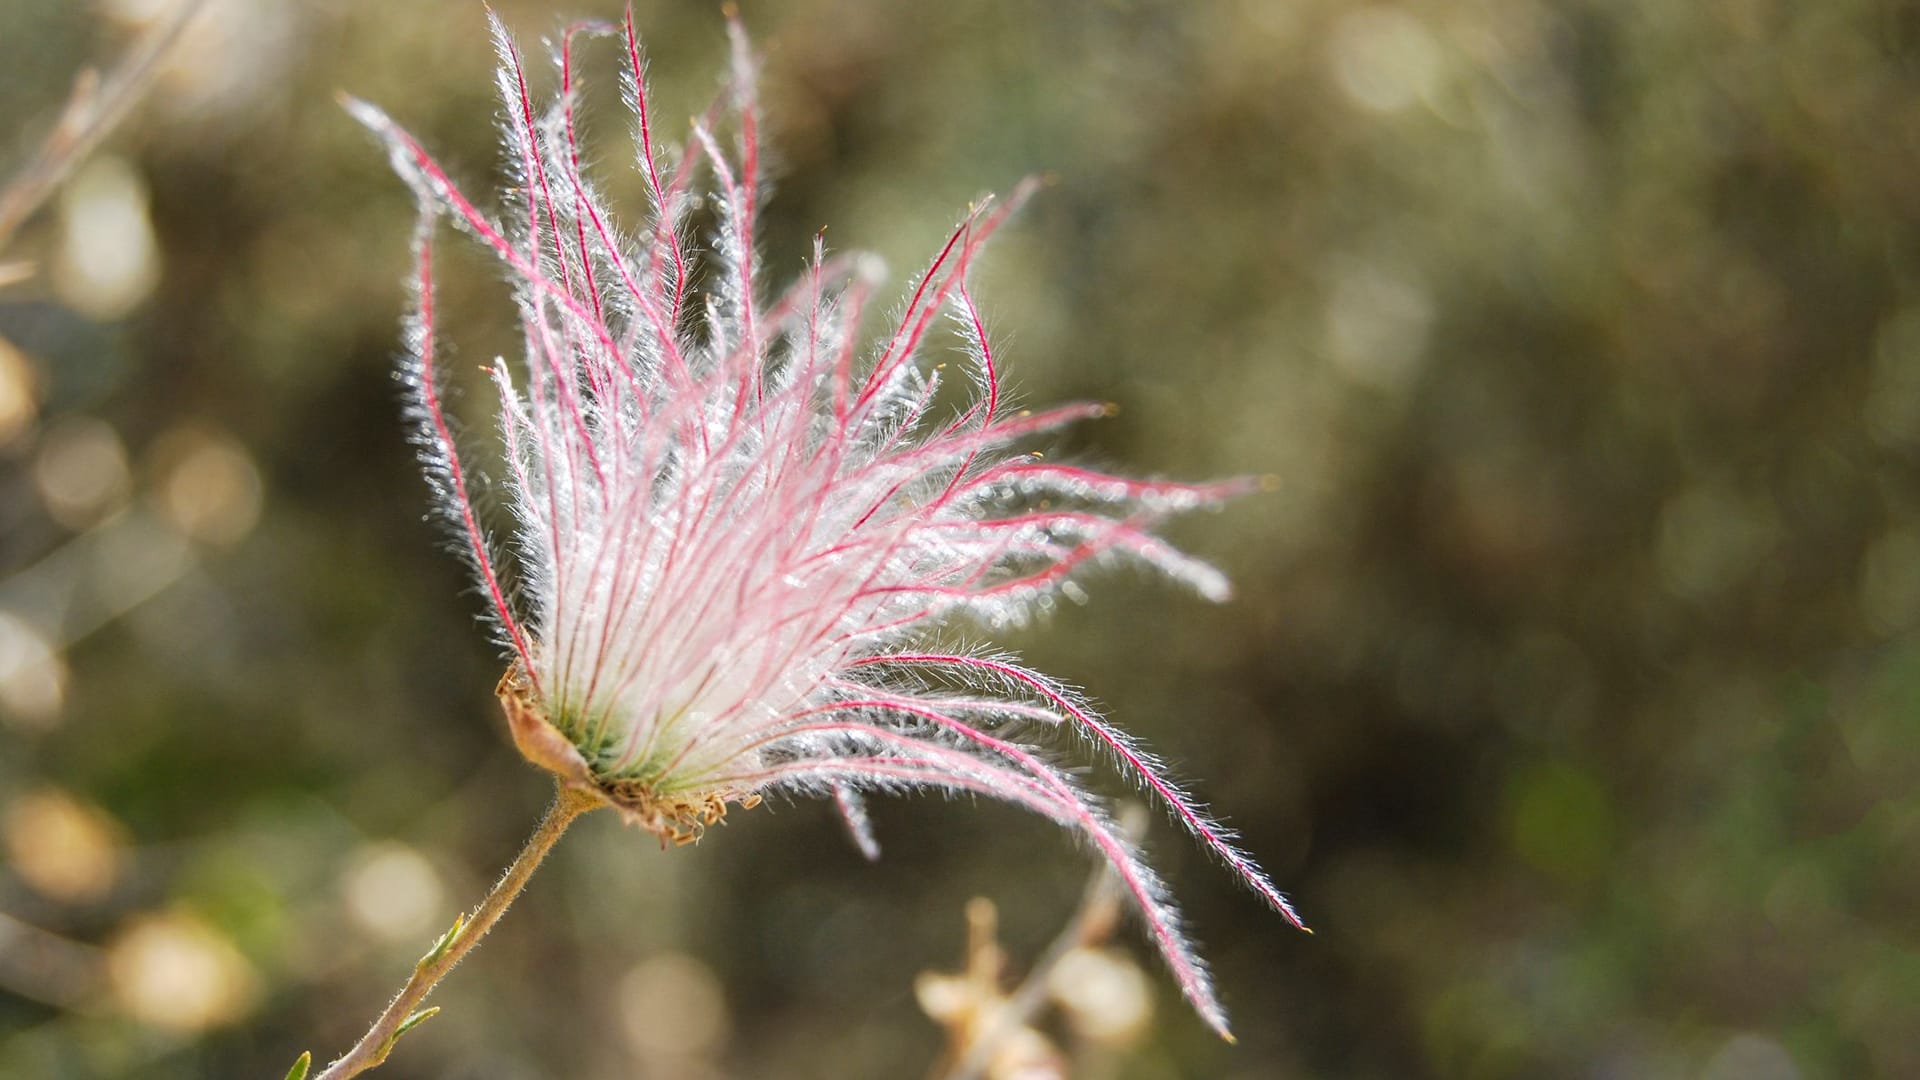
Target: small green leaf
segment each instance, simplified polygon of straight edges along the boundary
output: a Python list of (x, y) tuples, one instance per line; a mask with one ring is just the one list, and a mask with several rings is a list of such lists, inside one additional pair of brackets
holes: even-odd
[(451, 928), (438, 938), (420, 962), (421, 966), (429, 965), (441, 959), (459, 938), (466, 924), (466, 915), (464, 912), (457, 916)]
[(429, 1019), (442, 1010), (439, 1006), (433, 1006), (415, 1012), (402, 1022), (395, 1031), (391, 1041), (395, 1041), (410, 1030)]
[(301, 1054), (286, 1075), (285, 1080), (307, 1080), (312, 1064), (312, 1055), (310, 1050)]

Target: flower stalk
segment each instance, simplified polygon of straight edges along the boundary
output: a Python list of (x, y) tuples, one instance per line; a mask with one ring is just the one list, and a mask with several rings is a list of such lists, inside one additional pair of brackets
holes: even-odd
[(419, 1008), (436, 985), (481, 941), (524, 889), (528, 881), (575, 819), (605, 802), (587, 791), (561, 786), (536, 830), (502, 876), (471, 914), (462, 915), (417, 963), (406, 984), (353, 1048), (322, 1071), (316, 1080), (340, 1080), (359, 1075), (383, 1063), (400, 1037), (439, 1010)]

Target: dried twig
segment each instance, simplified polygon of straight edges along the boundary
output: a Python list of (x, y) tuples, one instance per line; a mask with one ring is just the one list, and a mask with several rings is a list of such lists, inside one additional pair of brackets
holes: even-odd
[[(939, 1080), (979, 1080), (1002, 1041), (1029, 1024), (1046, 1002), (1051, 975), (1065, 957), (1077, 948), (1097, 944), (1110, 936), (1121, 914), (1122, 894), (1115, 872), (1105, 864), (1092, 873), (1074, 916), (1038, 959), (1025, 978), (971, 1042), (952, 1067), (940, 1076)], [(1133, 839), (1144, 833), (1144, 816), (1137, 806), (1129, 806), (1121, 822), (1121, 829)]]
[[(204, 0), (181, 0), (170, 17), (149, 29), (104, 79), (96, 69), (82, 69), (57, 123), (25, 165), (0, 190), (0, 250), (4, 250), (19, 227), (40, 207), (71, 171), (111, 132), (152, 85), (168, 52), (179, 42), (190, 22), (204, 5)], [(22, 264), (0, 265), (0, 284), (6, 284), (9, 274), (24, 276)]]

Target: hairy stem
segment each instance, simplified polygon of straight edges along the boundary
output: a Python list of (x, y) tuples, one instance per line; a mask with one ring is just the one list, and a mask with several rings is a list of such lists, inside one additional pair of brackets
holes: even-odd
[(386, 1059), (398, 1038), (417, 1016), (416, 1010), (439, 981), (481, 941), (518, 896), (551, 849), (578, 816), (604, 803), (596, 795), (562, 786), (533, 835), (497, 883), (471, 914), (465, 917), (417, 963), (409, 980), (361, 1039), (349, 1051), (326, 1068), (315, 1080), (345, 1080), (378, 1066)]

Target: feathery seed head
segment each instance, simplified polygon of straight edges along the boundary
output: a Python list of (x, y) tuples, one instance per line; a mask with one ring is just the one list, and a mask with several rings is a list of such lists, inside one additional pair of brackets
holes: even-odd
[[(424, 209), (416, 240), (416, 306), (403, 373), (427, 475), (487, 594), (510, 666), (498, 689), (515, 743), (528, 760), (606, 801), (666, 842), (694, 840), (733, 804), (752, 806), (767, 792), (832, 796), (863, 851), (878, 854), (860, 802), (865, 792), (936, 789), (993, 796), (1039, 812), (1083, 836), (1117, 871), (1188, 998), (1224, 1036), (1225, 1016), (1158, 880), (1090, 796), (1008, 729), (1028, 720), (1069, 730), (1105, 752), (1278, 911), (1299, 919), (1254, 863), (1164, 775), (1152, 757), (1063, 686), (1001, 654), (933, 649), (929, 635), (952, 617), (1013, 620), (1091, 563), (1126, 559), (1152, 567), (1216, 600), (1228, 595), (1223, 575), (1153, 535), (1159, 519), (1257, 488), (1257, 482), (1186, 484), (1132, 480), (1010, 452), (1019, 440), (1108, 412), (1100, 402), (1013, 413), (1003, 407), (995, 354), (966, 282), (977, 253), (1036, 185), (973, 207), (946, 239), (876, 343), (864, 348), (860, 327), (877, 282), (872, 259), (829, 257), (820, 242), (800, 279), (766, 300), (753, 244), (761, 174), (756, 62), (736, 22), (726, 88), (677, 155), (657, 142), (630, 10), (623, 26), (569, 26), (558, 45), (559, 100), (537, 110), (517, 46), (494, 21), (512, 186), (500, 219), (471, 203), (413, 138), (372, 105), (347, 104), (382, 140)], [(470, 497), (434, 370), (433, 226), (443, 215), (492, 249), (513, 280), (525, 338), (522, 374), (494, 365), (513, 523), (510, 591)], [(649, 206), (637, 235), (619, 231), (583, 171), (574, 113), (576, 40), (601, 33), (618, 38)], [(936, 415), (943, 370), (922, 363), (921, 348), (944, 317), (958, 329), (974, 399), (955, 416)], [(709, 279), (696, 286), (687, 220), (704, 198), (719, 219)]]

